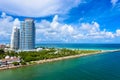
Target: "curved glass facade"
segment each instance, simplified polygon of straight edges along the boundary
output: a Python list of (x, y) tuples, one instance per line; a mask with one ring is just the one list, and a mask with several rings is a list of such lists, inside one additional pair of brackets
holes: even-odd
[(35, 26), (34, 21), (35, 20), (31, 19), (27, 18), (29, 19), (25, 19), (25, 21), (22, 21), (20, 25), (20, 50), (31, 50), (35, 48)]
[(14, 50), (18, 50), (19, 48), (19, 29), (15, 26), (14, 25), (11, 37), (11, 49)]

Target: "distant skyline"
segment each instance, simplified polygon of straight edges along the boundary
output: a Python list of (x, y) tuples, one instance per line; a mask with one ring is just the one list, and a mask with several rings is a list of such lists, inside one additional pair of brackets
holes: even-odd
[(35, 20), (36, 32), (36, 43), (120, 43), (120, 0), (9, 0), (11, 1), (5, 0), (0, 0), (0, 43), (10, 43), (10, 37), (12, 33), (12, 29), (14, 25), (15, 26), (19, 27), (20, 23), (20, 21), (22, 21), (26, 18), (32, 18)]

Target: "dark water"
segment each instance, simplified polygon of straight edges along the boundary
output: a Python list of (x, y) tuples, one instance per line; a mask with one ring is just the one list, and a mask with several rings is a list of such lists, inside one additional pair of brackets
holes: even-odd
[(73, 43), (69, 44), (65, 43), (67, 44), (63, 43), (60, 43), (62, 44), (36, 44), (36, 47), (45, 47), (54, 48), (52, 47), (59, 48), (64, 48), (77, 49), (96, 49), (107, 50), (111, 50), (120, 49), (120, 44), (74, 44), (76, 43), (72, 44)]
[(0, 71), (0, 80), (120, 80), (120, 52), (113, 52), (111, 53), (98, 54), (94, 55), (86, 56), (79, 58), (65, 60), (53, 62), (41, 64), (27, 67), (21, 68), (10, 70)]

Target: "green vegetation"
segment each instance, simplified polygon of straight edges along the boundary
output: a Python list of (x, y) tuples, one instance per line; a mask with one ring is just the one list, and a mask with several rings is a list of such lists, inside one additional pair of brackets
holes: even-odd
[(5, 57), (4, 53), (5, 53), (3, 49), (0, 49), (0, 59), (4, 58)]
[(0, 49), (0, 54), (4, 54), (5, 53), (3, 49)]
[(6, 58), (4, 57), (8, 55), (11, 56), (18, 56), (18, 54), (17, 53), (13, 51), (9, 51), (5, 52), (4, 51), (3, 49), (0, 49), (0, 59)]
[(20, 65), (19, 64), (19, 62), (13, 62), (14, 66)]
[[(7, 52), (3, 54), (3, 51), (0, 51), (1, 52), (0, 55), (0, 59), (5, 57), (6, 55), (13, 56), (20, 56), (22, 61), (21, 60), (21, 65), (26, 65), (26, 62), (28, 62), (40, 60), (49, 59), (61, 57), (73, 55), (83, 54), (99, 52), (98, 50), (77, 50), (63, 49), (59, 49), (51, 48), (49, 49), (44, 49), (40, 51), (29, 51), (21, 52), (17, 53), (13, 51), (9, 52)], [(15, 63), (12, 64), (17, 65), (16, 61)]]
[(59, 49), (57, 50), (53, 48), (52, 49), (46, 50), (42, 50), (38, 52), (20, 52), (19, 55), (21, 58), (22, 60), (23, 58), (23, 61), (27, 62), (40, 60), (49, 59), (61, 57), (73, 55), (84, 54), (85, 54), (89, 53), (87, 54), (92, 53), (99, 52), (95, 50), (75, 50), (63, 49)]
[(26, 62), (22, 61), (21, 64), (22, 65), (26, 65)]

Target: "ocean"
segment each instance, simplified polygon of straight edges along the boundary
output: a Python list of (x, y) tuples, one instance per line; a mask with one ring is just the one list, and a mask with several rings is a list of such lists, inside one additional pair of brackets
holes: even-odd
[[(14, 69), (0, 71), (0, 80), (120, 80), (120, 52), (108, 52), (110, 53), (97, 54), (85, 56), (78, 58), (64, 60), (52, 62), (46, 63), (30, 66)], [(78, 49), (108, 49), (106, 50), (115, 49), (120, 49), (120, 45), (114, 44), (104, 44), (104, 47), (103, 45), (103, 44), (100, 45), (90, 44), (87, 46), (87, 44), (83, 45), (87, 47), (80, 47), (81, 46), (80, 45), (72, 46), (72, 45), (70, 44), (65, 45), (61, 44), (65, 48), (74, 48), (74, 50), (76, 46), (77, 48)], [(63, 48), (59, 45), (57, 45), (58, 48)], [(70, 45), (71, 45), (71, 46), (67, 46)], [(53, 47), (52, 45), (51, 47)], [(102, 45), (103, 47), (101, 47)], [(94, 45), (96, 46), (93, 46)]]
[(54, 44), (56, 43), (52, 44), (48, 43), (50, 44), (43, 43), (45, 44), (36, 44), (36, 47), (42, 47), (55, 48), (62, 48), (75, 49), (88, 49), (101, 50), (113, 50), (120, 49), (120, 44), (84, 44), (70, 43), (58, 43)]

